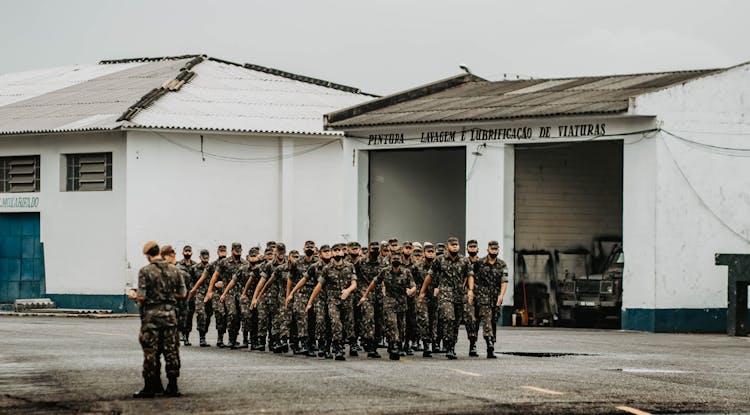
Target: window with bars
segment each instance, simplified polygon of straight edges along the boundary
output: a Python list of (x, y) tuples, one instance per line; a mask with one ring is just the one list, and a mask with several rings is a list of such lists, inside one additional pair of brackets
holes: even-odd
[(67, 165), (67, 169), (66, 191), (99, 191), (112, 190), (112, 153), (104, 153), (72, 154), (66, 155)]
[(40, 192), (40, 155), (34, 156), (20, 156), (0, 157), (0, 193)]

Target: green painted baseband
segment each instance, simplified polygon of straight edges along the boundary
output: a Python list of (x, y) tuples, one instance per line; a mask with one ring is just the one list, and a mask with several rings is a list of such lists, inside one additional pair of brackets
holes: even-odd
[(116, 313), (138, 313), (139, 310), (134, 301), (130, 300), (124, 295), (98, 295), (76, 294), (48, 294), (44, 295), (56, 303), (57, 308), (84, 309), (99, 309), (110, 310)]
[(622, 329), (663, 333), (727, 333), (727, 308), (707, 308), (705, 309), (622, 309)]
[(512, 322), (513, 306), (502, 306), (501, 309), (499, 320), (498, 322), (499, 326), (512, 326)]

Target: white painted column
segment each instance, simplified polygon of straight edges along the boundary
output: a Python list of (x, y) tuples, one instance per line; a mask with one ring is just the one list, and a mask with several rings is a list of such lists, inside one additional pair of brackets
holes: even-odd
[(281, 159), (279, 166), (280, 181), (281, 187), (279, 192), (280, 202), (279, 232), (280, 240), (284, 241), (288, 244), (293, 244), (297, 241), (294, 238), (294, 157), (288, 156), (294, 153), (294, 138), (283, 137), (279, 139), (279, 156)]
[(360, 235), (358, 234), (359, 210), (359, 177), (358, 156), (357, 151), (351, 139), (342, 138), (342, 163), (341, 167), (342, 181), (342, 187), (340, 191), (342, 195), (342, 214), (340, 220), (340, 230), (337, 235), (341, 240), (346, 241), (360, 240)]

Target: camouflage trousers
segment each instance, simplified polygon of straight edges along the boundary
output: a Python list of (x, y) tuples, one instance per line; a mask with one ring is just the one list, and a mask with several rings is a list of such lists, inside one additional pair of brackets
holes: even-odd
[(250, 298), (245, 298), (244, 300), (240, 299), (240, 318), (242, 329), (243, 334), (246, 333), (251, 337), (249, 338), (254, 338), (259, 336), (258, 329), (259, 329), (258, 324), (259, 321), (258, 316), (258, 310), (257, 308), (250, 310)]
[(417, 301), (415, 309), (417, 326), (418, 338), (424, 342), (433, 342), (437, 337), (437, 304), (434, 298), (426, 298), (422, 301)]
[(160, 376), (161, 367), (160, 356), (164, 354), (166, 373), (168, 377), (179, 377), (180, 363), (178, 326), (173, 326), (156, 329), (150, 329), (142, 327), (139, 336), (139, 341), (143, 350), (144, 358), (142, 375), (145, 379), (149, 379)]
[(458, 327), (464, 307), (463, 306), (463, 302), (457, 302), (455, 303), (449, 300), (451, 299), (439, 298), (439, 316), (441, 325), (444, 344), (448, 346), (452, 346), (456, 344), (458, 333)]
[(216, 327), (219, 334), (222, 335), (229, 330), (230, 337), (234, 336), (235, 339), (239, 330), (239, 319), (236, 292), (233, 290), (228, 293), (224, 301), (219, 300), (221, 296), (218, 292), (214, 292), (212, 299), (213, 312), (215, 317)]
[(290, 310), (284, 307), (286, 298), (284, 292), (279, 292), (278, 296), (275, 299), (275, 313), (273, 314), (272, 325), (272, 335), (273, 335), (279, 338), (288, 338), (290, 333)]
[[(478, 331), (477, 321), (475, 308), (474, 304), (470, 304), (468, 300), (468, 293), (465, 293), (463, 297), (463, 307), (462, 318), (461, 322), (464, 324), (468, 338), (475, 338)], [(456, 339), (458, 334), (458, 328), (459, 324), (456, 324), (455, 328), (456, 332)]]
[(497, 322), (499, 318), (499, 309), (501, 308), (491, 305), (478, 305), (478, 318), (482, 325), (483, 337), (488, 337), (495, 341)]
[[(359, 326), (358, 332), (361, 337), (367, 341), (371, 341), (375, 340), (376, 332), (376, 326), (381, 325), (376, 319), (376, 308), (382, 300), (376, 296), (370, 295), (363, 304), (355, 309), (355, 313), (358, 313), (360, 318), (357, 322)], [(355, 296), (354, 300), (359, 301), (360, 296)]]
[(199, 291), (195, 298), (195, 307), (197, 327), (199, 334), (203, 337), (208, 331), (211, 317), (213, 314), (213, 310), (212, 303), (204, 303), (205, 296), (205, 292), (201, 292)]
[(315, 317), (314, 337), (319, 341), (330, 338), (330, 327), (327, 310), (327, 301), (324, 294), (322, 293), (314, 299), (313, 309)]
[(179, 334), (184, 332), (187, 312), (187, 304), (186, 299), (176, 299), (176, 310), (178, 329)]
[(412, 341), (419, 341), (417, 322), (416, 309), (416, 299), (413, 297), (407, 297), (406, 323), (405, 330), (405, 335), (401, 340)]
[(190, 297), (186, 299), (187, 304), (186, 309), (185, 322), (184, 320), (183, 332), (185, 335), (189, 335), (193, 328), (193, 320), (196, 310), (196, 306), (195, 297)]
[(406, 318), (407, 310), (399, 311), (395, 305), (386, 301), (384, 305), (384, 310), (386, 318), (386, 337), (389, 342), (398, 344), (405, 340), (406, 330)]
[(310, 337), (315, 338), (311, 335), (311, 331), (314, 331), (314, 319), (314, 313), (311, 311), (307, 313), (306, 308), (311, 292), (309, 289), (303, 289), (295, 293), (292, 304), (290, 304), (292, 311), (292, 319), (296, 324), (297, 333), (296, 334), (298, 338), (303, 339)]
[(354, 334), (353, 307), (351, 296), (345, 300), (329, 297), (327, 309), (331, 327), (331, 339), (335, 342), (339, 342), (344, 339), (346, 339)]

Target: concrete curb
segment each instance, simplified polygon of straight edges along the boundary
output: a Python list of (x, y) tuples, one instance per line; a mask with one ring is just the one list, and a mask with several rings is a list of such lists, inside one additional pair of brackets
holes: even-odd
[(140, 317), (140, 314), (129, 314), (125, 313), (113, 314), (77, 313), (52, 313), (30, 312), (31, 313), (23, 312), (0, 312), (0, 317), (51, 317), (74, 318), (104, 319), (113, 318), (129, 318)]

